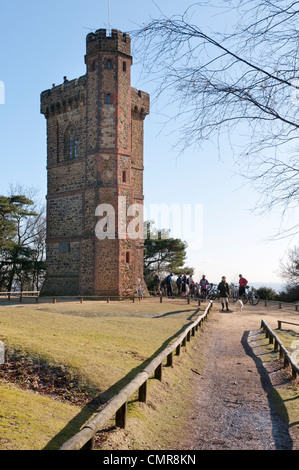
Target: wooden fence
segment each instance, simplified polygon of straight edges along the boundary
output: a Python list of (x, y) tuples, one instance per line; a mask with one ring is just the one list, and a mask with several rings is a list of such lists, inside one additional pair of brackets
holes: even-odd
[(275, 307), (279, 309), (283, 309), (285, 307), (289, 307), (293, 306), (295, 311), (298, 312), (299, 310), (299, 304), (297, 303), (285, 302), (275, 301), (261, 300), (261, 302), (264, 302), (264, 306), (267, 307)]
[(299, 376), (299, 367), (298, 365), (291, 356), (278, 337), (271, 329), (263, 319), (261, 323), (261, 327), (266, 333), (266, 338), (269, 338), (269, 342), (270, 344), (274, 344), (274, 350), (278, 350), (279, 348), (280, 357), (284, 357), (284, 365), (285, 367), (289, 365), (291, 366), (292, 370), (292, 378), (294, 378), (295, 379), (298, 374)]
[[(15, 297), (19, 298), (19, 302), (23, 302), (23, 298), (34, 298), (37, 304), (39, 303), (39, 299), (51, 299), (52, 303), (56, 304), (55, 303), (60, 300), (64, 301), (68, 299), (69, 301), (70, 299), (79, 300), (82, 304), (84, 300), (105, 301), (108, 303), (114, 300), (120, 301), (129, 300), (134, 303), (136, 299), (140, 301), (143, 299), (153, 299), (156, 297), (152, 295), (140, 297), (136, 295), (108, 296), (44, 296), (40, 297), (38, 291), (32, 291), (24, 292), (0, 292), (0, 297), (7, 297), (8, 302)], [(185, 299), (188, 305), (193, 299), (200, 306), (202, 301), (205, 302), (205, 300), (197, 298), (183, 297), (178, 296), (174, 296), (170, 299), (178, 299), (180, 300)], [(161, 296), (157, 296), (157, 300), (159, 299), (160, 303), (162, 303), (164, 298), (161, 294)]]
[[(79, 300), (81, 304), (85, 300), (96, 300), (109, 302), (115, 300), (130, 300), (134, 303), (135, 301), (149, 298), (154, 299), (155, 295), (149, 295), (141, 297), (136, 294), (132, 294), (119, 296), (110, 295), (104, 296), (84, 296), (80, 295), (76, 296), (45, 296), (40, 297), (40, 291), (24, 291), (16, 292), (0, 292), (0, 298), (5, 296), (9, 300), (14, 297), (18, 297), (20, 302), (23, 302), (23, 298), (34, 298), (37, 304), (40, 299), (51, 299), (52, 303), (55, 303), (60, 300), (72, 299)], [(299, 303), (292, 303), (276, 301), (261, 300), (259, 305), (263, 304), (266, 307), (281, 309), (285, 308), (291, 310), (292, 307), (297, 313), (299, 310)], [(193, 300), (199, 305), (207, 299), (195, 298), (188, 296), (185, 297), (174, 295), (170, 299), (185, 300), (189, 305)], [(169, 298), (161, 295), (156, 297), (162, 303), (164, 298), (165, 299)]]
[(117, 427), (125, 428), (127, 417), (127, 404), (130, 397), (138, 391), (138, 400), (145, 403), (147, 399), (147, 381), (153, 373), (155, 378), (161, 381), (163, 368), (162, 363), (166, 359), (166, 366), (173, 366), (173, 354), (180, 355), (182, 345), (187, 347), (187, 342), (191, 340), (191, 336), (195, 336), (195, 333), (207, 318), (213, 306), (212, 300), (202, 314), (190, 325), (184, 331), (172, 344), (167, 347), (156, 357), (149, 363), (145, 369), (141, 372), (127, 385), (90, 421), (75, 435), (61, 446), (59, 450), (92, 450), (94, 446), (94, 437), (97, 432), (104, 427), (108, 420), (115, 416), (115, 422)]
[(281, 325), (282, 323), (291, 325), (295, 326), (299, 326), (299, 324), (297, 323), (290, 322), (286, 321), (278, 320), (278, 329), (281, 329)]

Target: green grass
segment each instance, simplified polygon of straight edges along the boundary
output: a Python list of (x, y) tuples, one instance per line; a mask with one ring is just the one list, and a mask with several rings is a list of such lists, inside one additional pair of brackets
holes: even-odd
[[(133, 375), (143, 362), (162, 347), (191, 321), (190, 317), (195, 309), (184, 307), (163, 306), (161, 312), (160, 304), (143, 304), (138, 307), (139, 313), (144, 307), (145, 317), (133, 317), (132, 306), (128, 304), (91, 306), (79, 307), (76, 315), (70, 313), (75, 310), (73, 306), (60, 304), (42, 309), (27, 307), (0, 308), (0, 339), (14, 349), (24, 352), (33, 357), (50, 364), (63, 365), (72, 371), (79, 373), (83, 381), (95, 387), (102, 392), (131, 372)], [(148, 316), (150, 307), (152, 317)], [(81, 311), (85, 316), (77, 315)], [(99, 315), (94, 316), (95, 312)]]
[[(282, 342), (283, 344), (291, 354), (295, 352), (295, 351), (299, 351), (299, 333), (292, 330), (283, 329), (279, 330), (278, 328), (275, 332)], [(297, 354), (297, 362), (299, 358), (299, 354)]]
[(0, 381), (0, 426), (1, 430), (0, 439), (0, 450), (38, 450), (43, 449), (47, 444), (49, 449), (55, 449), (71, 435), (77, 432), (82, 424), (91, 416), (87, 409), (82, 410), (78, 407), (27, 391), (22, 390), (15, 386)]
[[(151, 358), (171, 341), (192, 321), (196, 318), (196, 307), (184, 304), (155, 303), (145, 302), (130, 303), (116, 302), (108, 304), (97, 302), (81, 303), (65, 303), (34, 305), (13, 305), (0, 307), (0, 339), (11, 349), (49, 365), (63, 365), (72, 373), (80, 376), (83, 384), (93, 389), (95, 393), (105, 398), (109, 398), (127, 383), (145, 366), (147, 358)], [(30, 449), (55, 448), (78, 430), (91, 415), (91, 411), (85, 408), (82, 410), (76, 406), (60, 402), (51, 398), (22, 390), (2, 382), (0, 386), (0, 427), (4, 429), (0, 441), (0, 449)]]

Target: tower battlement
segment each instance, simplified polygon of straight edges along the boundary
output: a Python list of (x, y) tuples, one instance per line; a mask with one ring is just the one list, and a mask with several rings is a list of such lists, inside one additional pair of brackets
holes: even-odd
[(131, 55), (131, 39), (129, 35), (120, 31), (116, 29), (112, 29), (111, 36), (107, 34), (106, 29), (98, 29), (95, 33), (91, 33), (87, 35), (86, 40), (86, 55), (93, 54), (99, 52), (120, 52), (126, 55)]
[(150, 99), (149, 94), (143, 91), (139, 90), (135, 88), (131, 88), (131, 104), (132, 112), (139, 113), (140, 113), (144, 116), (148, 115), (150, 110)]
[(81, 77), (70, 81), (66, 80), (62, 84), (58, 85), (53, 85), (52, 89), (45, 90), (41, 94), (41, 113), (45, 115), (46, 119), (52, 115), (59, 114), (65, 112), (69, 109), (74, 107), (78, 107), (85, 104), (86, 94), (86, 75)]

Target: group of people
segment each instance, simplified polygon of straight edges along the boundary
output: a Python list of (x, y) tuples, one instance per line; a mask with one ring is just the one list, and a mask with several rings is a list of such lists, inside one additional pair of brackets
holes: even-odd
[[(177, 292), (179, 296), (187, 296), (196, 292), (200, 293), (200, 283), (198, 284), (193, 281), (192, 275), (187, 276), (186, 272), (182, 273), (184, 274), (179, 275), (175, 282), (177, 287)], [(173, 278), (174, 274), (170, 273), (168, 276), (161, 281), (157, 273), (154, 278), (154, 295), (161, 295), (163, 290), (163, 293), (170, 297), (174, 296), (173, 295), (173, 286), (174, 282)]]
[[(188, 296), (196, 293), (206, 299), (209, 285), (210, 285), (204, 274), (199, 283), (193, 281), (192, 275), (188, 276), (184, 271), (183, 274), (179, 275), (176, 282), (178, 296)], [(154, 295), (162, 295), (162, 289), (167, 296), (172, 297), (173, 295), (173, 285), (174, 281), (173, 278), (174, 274), (170, 273), (166, 278), (161, 281), (157, 273), (154, 278)], [(229, 311), (229, 297), (230, 293), (228, 284), (225, 276), (222, 276), (221, 282), (218, 285), (218, 291), (222, 307), (222, 311)], [(247, 279), (241, 274), (239, 276), (239, 298), (245, 293), (245, 289), (248, 283)]]

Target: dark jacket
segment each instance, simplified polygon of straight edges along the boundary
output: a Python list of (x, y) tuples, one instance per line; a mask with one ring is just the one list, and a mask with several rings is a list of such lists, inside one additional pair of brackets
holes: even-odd
[(227, 282), (221, 281), (218, 286), (218, 289), (220, 296), (224, 298), (229, 296), (229, 287)]

